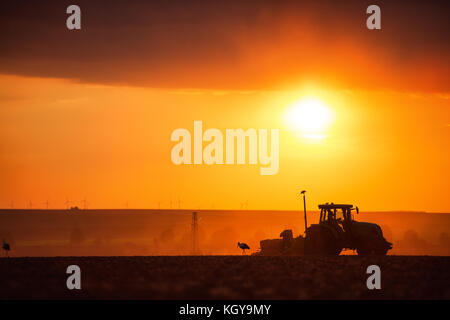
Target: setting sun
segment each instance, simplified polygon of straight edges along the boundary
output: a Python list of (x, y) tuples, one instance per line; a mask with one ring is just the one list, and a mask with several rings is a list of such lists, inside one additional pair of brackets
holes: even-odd
[(293, 103), (288, 109), (286, 113), (286, 122), (288, 123), (289, 127), (299, 132), (304, 137), (317, 140), (324, 139), (326, 136), (325, 132), (333, 120), (333, 114), (329, 107), (322, 101), (314, 97), (307, 97), (299, 100)]

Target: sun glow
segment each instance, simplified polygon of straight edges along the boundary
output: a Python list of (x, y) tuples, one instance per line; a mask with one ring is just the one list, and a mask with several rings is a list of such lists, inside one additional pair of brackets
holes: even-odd
[(315, 140), (321, 140), (327, 137), (326, 132), (333, 119), (333, 114), (330, 108), (322, 101), (314, 97), (309, 97), (298, 100), (289, 106), (285, 115), (286, 119), (286, 122), (290, 128), (298, 132), (302, 137)]

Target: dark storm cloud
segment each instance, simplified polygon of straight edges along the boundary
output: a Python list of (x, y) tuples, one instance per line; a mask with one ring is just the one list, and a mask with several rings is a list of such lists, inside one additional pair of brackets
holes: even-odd
[[(265, 88), (310, 77), (327, 81), (338, 77), (340, 84), (367, 87), (385, 87), (410, 90), (449, 91), (449, 21), (447, 16), (450, 8), (448, 1), (375, 1), (382, 8), (382, 31), (370, 31), (365, 28), (365, 10), (372, 1), (229, 1), (225, 2), (199, 1), (32, 1), (16, 0), (3, 3), (0, 12), (0, 73), (34, 76), (67, 78), (87, 82), (159, 87), (178, 87), (254, 89)], [(66, 6), (77, 3), (82, 9), (82, 31), (70, 31), (66, 29)], [(386, 80), (374, 77), (370, 73), (380, 65), (391, 71)], [(366, 61), (359, 61), (353, 47), (334, 52), (340, 44), (356, 46)]]

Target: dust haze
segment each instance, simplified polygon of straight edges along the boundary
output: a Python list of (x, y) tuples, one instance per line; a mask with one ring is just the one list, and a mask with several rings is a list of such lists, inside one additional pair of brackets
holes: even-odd
[[(250, 247), (250, 254), (259, 250), (259, 240), (279, 237), (282, 230), (292, 229), (295, 236), (304, 233), (304, 223), (302, 213), (295, 211), (242, 211), (198, 210), (198, 251), (193, 253), (192, 232), (192, 210), (80, 210), (76, 211), (64, 210), (0, 210), (0, 236), (11, 245), (10, 257), (39, 256), (113, 256), (168, 255), (240, 255), (241, 251), (237, 246), (238, 241), (247, 243)], [(450, 215), (446, 213), (404, 212), (361, 212), (355, 219), (379, 224), (387, 240), (393, 243), (393, 249), (389, 251), (389, 255), (450, 255)], [(308, 212), (308, 223), (318, 223), (318, 212)], [(356, 254), (352, 251), (345, 251), (341, 254)]]

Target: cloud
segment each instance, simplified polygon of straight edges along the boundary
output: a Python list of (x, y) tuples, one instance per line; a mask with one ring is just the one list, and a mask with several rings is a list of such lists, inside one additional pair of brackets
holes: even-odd
[(172, 88), (194, 88), (224, 90), (254, 90), (293, 85), (310, 81), (348, 88), (385, 88), (398, 90), (448, 92), (450, 81), (448, 30), (450, 25), (447, 16), (450, 6), (447, 1), (428, 2), (420, 1), (379, 1), (382, 13), (382, 31), (368, 31), (365, 26), (365, 9), (368, 4), (357, 0), (342, 2), (318, 0), (305, 2), (291, 1), (261, 1), (252, 0), (236, 2), (192, 1), (149, 2), (145, 1), (76, 1), (82, 11), (82, 31), (68, 31), (65, 25), (66, 7), (72, 3), (68, 1), (47, 1), (16, 0), (3, 4), (0, 13), (0, 73), (31, 76), (63, 78), (91, 83)]

